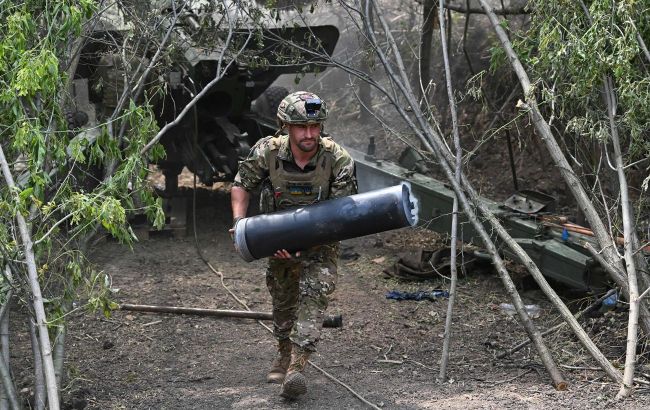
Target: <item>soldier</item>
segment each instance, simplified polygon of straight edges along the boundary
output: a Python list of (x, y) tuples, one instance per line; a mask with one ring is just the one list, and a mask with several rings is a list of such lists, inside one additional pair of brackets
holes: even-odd
[[(322, 137), (323, 124), (328, 114), (326, 104), (315, 94), (307, 92), (295, 92), (284, 98), (277, 109), (278, 131), (275, 135), (261, 139), (252, 149), (247, 158), (241, 162), (231, 192), (231, 196), (234, 225), (246, 215), (252, 190), (261, 185), (260, 210), (264, 213), (310, 205), (320, 201), (346, 196), (357, 192), (354, 163), (349, 154), (329, 137)], [(271, 383), (282, 383), (281, 396), (288, 398), (295, 398), (306, 392), (307, 386), (303, 372), (310, 354), (315, 350), (328, 301), (328, 295), (334, 292), (337, 276), (338, 243), (302, 250), (293, 255), (281, 248), (270, 258), (265, 281), (272, 297), (274, 328), (274, 335), (278, 340), (278, 354), (272, 365), (266, 380)]]

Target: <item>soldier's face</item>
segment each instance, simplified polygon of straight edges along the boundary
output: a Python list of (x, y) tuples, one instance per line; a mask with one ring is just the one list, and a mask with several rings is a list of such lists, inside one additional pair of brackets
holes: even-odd
[(288, 131), (291, 144), (306, 153), (314, 152), (317, 149), (320, 136), (321, 128), (320, 124), (288, 124)]

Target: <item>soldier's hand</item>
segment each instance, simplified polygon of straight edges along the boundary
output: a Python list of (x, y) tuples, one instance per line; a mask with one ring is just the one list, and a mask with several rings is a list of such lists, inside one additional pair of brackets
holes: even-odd
[[(276, 251), (273, 257), (279, 259), (291, 259), (292, 257), (291, 253), (290, 253), (285, 249), (280, 250)], [(300, 256), (300, 252), (296, 252), (295, 257), (299, 257)]]

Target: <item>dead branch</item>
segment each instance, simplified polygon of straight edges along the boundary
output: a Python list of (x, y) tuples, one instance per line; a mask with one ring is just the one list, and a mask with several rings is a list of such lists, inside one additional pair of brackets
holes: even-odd
[[(270, 312), (264, 312), (245, 310), (235, 310), (200, 308), (181, 307), (173, 306), (145, 305), (131, 304), (120, 304), (119, 310), (157, 313), (184, 314), (188, 314), (200, 316), (217, 317), (224, 317), (240, 318), (262, 320), (273, 320), (273, 314)], [(342, 322), (341, 314), (333, 316), (326, 316), (323, 323), (323, 327), (340, 327)]]
[(201, 308), (197, 308), (170, 306), (148, 305), (128, 304), (124, 303), (119, 306), (119, 310), (157, 313), (188, 314), (200, 316), (221, 317), (246, 318), (264, 320), (272, 320), (273, 318), (272, 313), (268, 312), (245, 311), (239, 310), (224, 310)]

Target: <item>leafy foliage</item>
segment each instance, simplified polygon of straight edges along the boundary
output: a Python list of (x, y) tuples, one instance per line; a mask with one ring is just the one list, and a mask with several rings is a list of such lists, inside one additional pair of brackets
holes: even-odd
[(624, 1), (596, 0), (582, 4), (576, 1), (545, 2), (534, 0), (530, 6), (532, 10), (530, 30), (518, 42), (518, 51), (525, 59), (534, 78), (542, 79), (541, 92), (552, 115), (565, 123), (566, 131), (580, 138), (607, 141), (609, 130), (602, 92), (604, 76), (611, 76), (615, 84), (619, 107), (616, 118), (620, 133), (627, 138), (628, 161), (632, 162), (647, 157), (650, 153), (650, 143), (647, 124), (650, 117), (650, 77), (648, 73), (649, 62), (645, 59), (637, 37), (637, 32), (644, 40), (650, 38), (650, 20), (648, 12), (650, 5), (647, 1), (628, 0)]
[[(123, 243), (130, 244), (135, 237), (128, 224), (128, 216), (136, 211), (143, 212), (159, 227), (165, 222), (160, 200), (154, 197), (146, 182), (148, 162), (163, 155), (159, 147), (146, 157), (140, 154), (142, 148), (159, 130), (147, 100), (135, 104), (134, 97), (127, 100), (126, 108), (108, 117), (98, 130), (82, 130), (71, 127), (65, 114), (72, 109), (70, 69), (82, 43), (83, 36), (95, 22), (98, 4), (92, 0), (29, 1), (4, 1), (0, 10), (0, 142), (17, 188), (11, 191), (3, 179), (0, 189), (0, 266), (11, 265), (17, 283), (22, 282), (24, 275), (22, 264), (14, 263), (24, 258), (13, 218), (18, 211), (27, 218), (30, 225), (43, 293), (47, 301), (52, 324), (56, 325), (79, 290), (92, 307), (100, 309), (107, 315), (112, 305), (110, 301), (110, 281), (102, 272), (95, 272), (85, 259), (83, 245), (99, 226)], [(0, 300), (6, 293), (6, 282), (0, 282)], [(121, 127), (126, 131), (118, 136)]]

